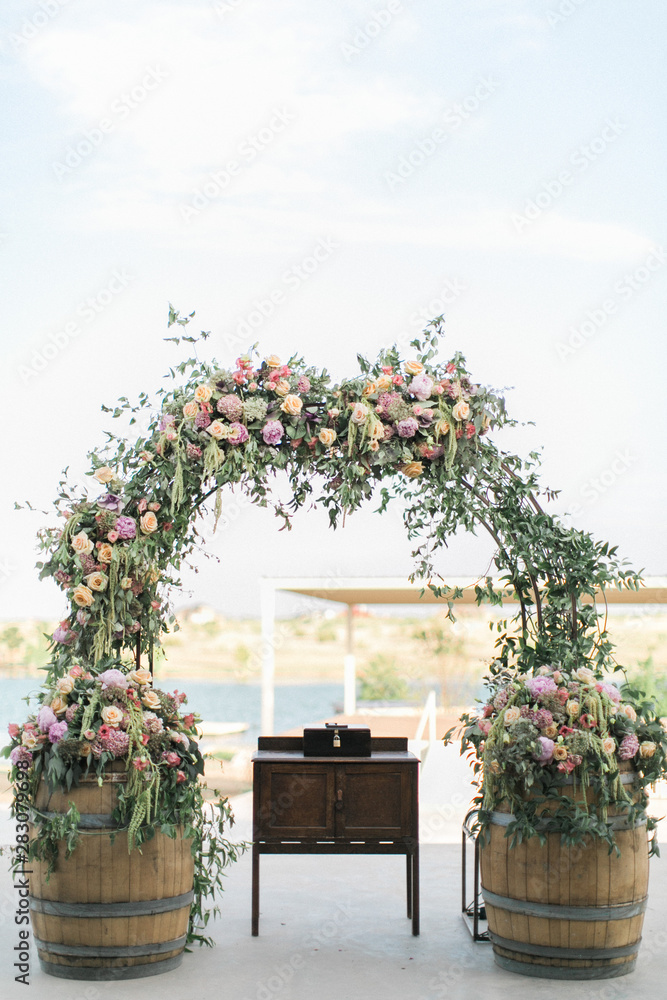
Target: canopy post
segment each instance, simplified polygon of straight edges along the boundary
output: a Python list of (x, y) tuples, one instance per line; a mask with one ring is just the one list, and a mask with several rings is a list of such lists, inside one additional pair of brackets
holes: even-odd
[(274, 732), (274, 698), (275, 676), (275, 653), (274, 636), (275, 614), (275, 586), (273, 582), (268, 580), (260, 580), (261, 629), (261, 733), (265, 736), (272, 736)]
[(346, 633), (346, 653), (344, 659), (344, 715), (353, 715), (356, 711), (356, 664), (354, 652), (353, 619), (355, 605), (347, 604)]

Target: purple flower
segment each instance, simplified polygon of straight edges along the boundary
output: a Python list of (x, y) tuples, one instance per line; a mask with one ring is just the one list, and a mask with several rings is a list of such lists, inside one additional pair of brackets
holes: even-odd
[(97, 500), (97, 506), (109, 512), (116, 513), (120, 513), (124, 507), (124, 503), (121, 497), (111, 493), (109, 493)]
[(239, 420), (243, 413), (243, 403), (235, 394), (228, 394), (220, 397), (216, 405), (217, 411), (223, 415), (231, 422)]
[(493, 705), (495, 709), (499, 712), (506, 706), (509, 699), (509, 693), (507, 688), (502, 688), (496, 695), (493, 700)]
[(540, 729), (545, 729), (553, 723), (553, 715), (548, 709), (539, 709), (534, 714), (534, 718), (533, 720), (536, 726)]
[(276, 445), (280, 444), (284, 433), (284, 428), (281, 422), (277, 420), (269, 420), (264, 426), (262, 430), (262, 435), (264, 442), (268, 445)]
[(621, 700), (621, 693), (617, 687), (609, 682), (600, 682), (596, 684), (596, 688), (599, 693), (605, 693), (614, 703), (619, 704)]
[(403, 438), (410, 438), (414, 436), (419, 428), (418, 422), (414, 417), (410, 417), (398, 422), (396, 426), (399, 436)]
[(124, 756), (127, 753), (129, 745), (129, 737), (127, 733), (121, 730), (112, 730), (99, 740), (103, 745), (105, 749), (113, 753), (116, 758)]
[(51, 726), (57, 722), (56, 716), (50, 706), (43, 705), (37, 714), (36, 720), (39, 728), (43, 733), (48, 732)]
[(389, 440), (395, 434), (394, 428), (390, 425), (384, 425), (384, 441)]
[(193, 460), (201, 458), (202, 452), (201, 448), (189, 442), (186, 447), (186, 451), (188, 459)]
[(557, 692), (557, 686), (552, 677), (541, 675), (526, 679), (525, 684), (532, 697), (537, 699), (547, 694), (551, 694)]
[(204, 429), (208, 427), (211, 423), (211, 418), (209, 414), (204, 411), (200, 411), (197, 415), (194, 422), (196, 427), (200, 429)]
[(423, 401), (428, 399), (432, 393), (434, 382), (432, 378), (426, 374), (422, 373), (414, 377), (408, 387), (410, 394), (419, 400)]
[(173, 427), (175, 424), (175, 416), (168, 414), (162, 417), (159, 424), (158, 431), (164, 431), (169, 427)]
[(76, 620), (80, 625), (84, 626), (89, 622), (90, 616), (81, 608), (76, 615)]
[(69, 645), (75, 641), (76, 637), (76, 633), (70, 630), (68, 626), (63, 626), (61, 625), (55, 629), (52, 638), (54, 642), (64, 645)]
[(299, 379), (297, 385), (297, 391), (301, 393), (305, 393), (309, 392), (311, 388), (311, 384), (310, 380), (306, 375), (302, 375)]
[(68, 724), (64, 721), (62, 722), (56, 722), (50, 726), (48, 731), (49, 741), (54, 744), (58, 743), (68, 732)]
[(21, 762), (32, 763), (32, 754), (25, 746), (17, 746), (10, 752), (10, 760), (14, 766)]
[(66, 710), (65, 717), (67, 722), (71, 723), (73, 720), (79, 707), (79, 703), (71, 703)]
[(422, 413), (418, 415), (418, 419), (420, 426), (424, 427), (428, 426), (433, 422), (434, 416), (432, 409), (424, 409)]
[(126, 689), (129, 687), (129, 683), (126, 677), (120, 670), (114, 669), (109, 669), (100, 674), (98, 679), (102, 684), (102, 690), (112, 687)]
[(619, 745), (618, 755), (621, 760), (628, 760), (634, 757), (639, 750), (640, 745), (638, 739), (634, 733), (625, 736)]
[(553, 757), (554, 748), (555, 746), (554, 741), (546, 737), (540, 736), (538, 739), (539, 748), (537, 752), (533, 754), (533, 758), (538, 762), (544, 764), (549, 762)]
[(128, 540), (136, 537), (136, 522), (134, 518), (121, 515), (116, 519), (115, 529), (120, 539)]
[(248, 440), (249, 434), (247, 428), (241, 422), (232, 422), (230, 426), (227, 438), (228, 443), (232, 445), (242, 444)]

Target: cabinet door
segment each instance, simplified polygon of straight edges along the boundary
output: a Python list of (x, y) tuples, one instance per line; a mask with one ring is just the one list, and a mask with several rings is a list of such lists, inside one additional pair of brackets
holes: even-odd
[(259, 767), (259, 775), (255, 775), (260, 785), (256, 835), (261, 839), (295, 839), (299, 838), (330, 839), (334, 837), (334, 768), (330, 765), (271, 764), (267, 763)]
[(410, 836), (413, 832), (411, 826), (411, 770), (406, 766), (388, 764), (356, 765), (338, 765), (336, 772), (337, 824), (336, 835), (352, 840), (372, 839), (391, 840)]

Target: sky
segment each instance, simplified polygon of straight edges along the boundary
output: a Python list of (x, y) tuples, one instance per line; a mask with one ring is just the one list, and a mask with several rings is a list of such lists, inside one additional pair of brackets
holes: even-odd
[[(665, 197), (665, 5), (659, 0), (505, 0), (379, 0), (313, 4), (304, 0), (161, 1), (5, 0), (0, 16), (1, 130), (0, 258), (5, 285), (0, 333), (0, 410), (4, 423), (0, 493), (0, 618), (57, 617), (65, 610), (61, 592), (35, 574), (34, 533), (50, 518), (13, 509), (15, 500), (49, 511), (63, 467), (79, 482), (88, 468), (87, 453), (115, 429), (99, 408), (123, 395), (153, 394), (179, 356), (165, 328), (169, 301), (211, 335), (202, 356), (228, 364), (257, 340), (262, 354), (300, 354), (338, 379), (355, 374), (357, 351), (371, 358), (396, 341), (410, 357), (409, 342), (434, 315), (446, 315), (443, 358), (462, 350), (477, 381), (505, 390), (510, 411), (523, 423), (502, 444), (521, 454), (542, 449), (544, 484), (562, 491), (552, 507), (571, 523), (619, 546), (620, 554), (649, 575), (667, 575), (664, 517), (667, 249)], [(207, 603), (230, 615), (256, 615), (260, 576), (405, 576), (413, 565), (398, 509), (378, 516), (371, 505), (332, 534), (325, 512), (303, 511), (291, 531), (278, 534), (273, 517), (229, 496), (217, 534), (206, 529), (206, 552), (184, 576), (182, 603)], [(483, 539), (457, 536), (439, 558), (444, 577), (487, 573), (493, 551)]]

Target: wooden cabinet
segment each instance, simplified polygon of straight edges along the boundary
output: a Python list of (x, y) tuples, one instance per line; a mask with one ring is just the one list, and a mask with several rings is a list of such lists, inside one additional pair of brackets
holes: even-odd
[(402, 854), (406, 856), (407, 911), (412, 920), (413, 934), (419, 934), (418, 759), (407, 751), (407, 738), (373, 738), (371, 757), (345, 758), (303, 757), (301, 738), (261, 738), (254, 758), (252, 934), (258, 934), (259, 912), (259, 855), (265, 854), (343, 853), (352, 854)]

